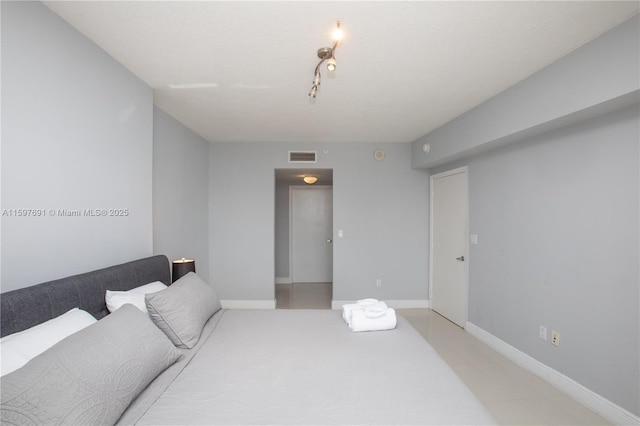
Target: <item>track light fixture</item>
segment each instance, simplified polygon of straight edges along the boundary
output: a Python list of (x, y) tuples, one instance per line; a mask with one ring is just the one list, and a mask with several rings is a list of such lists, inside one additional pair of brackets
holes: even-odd
[(335, 71), (337, 65), (334, 57), (331, 57), (327, 62), (327, 67), (328, 71)]
[(320, 59), (320, 60), (315, 69), (313, 83), (309, 95), (310, 99), (315, 99), (320, 85), (321, 76), (320, 73), (320, 67), (323, 62), (327, 61), (327, 69), (331, 72), (336, 70), (337, 65), (334, 53), (342, 37), (342, 33), (340, 21), (337, 21), (336, 27), (333, 32), (334, 43), (332, 47), (323, 47), (317, 50), (317, 55)]

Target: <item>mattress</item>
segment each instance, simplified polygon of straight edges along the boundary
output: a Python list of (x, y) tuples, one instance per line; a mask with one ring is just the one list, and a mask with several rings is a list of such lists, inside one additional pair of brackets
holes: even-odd
[(342, 319), (340, 311), (322, 310), (224, 310), (215, 314), (209, 321), (197, 346), (184, 352), (183, 359), (161, 374), (134, 402), (120, 419), (119, 424), (157, 425), (162, 424), (253, 425), (273, 424), (284, 425), (358, 425), (491, 424), (496, 423), (477, 399), (433, 349), (406, 320), (399, 316), (395, 330), (352, 333)]

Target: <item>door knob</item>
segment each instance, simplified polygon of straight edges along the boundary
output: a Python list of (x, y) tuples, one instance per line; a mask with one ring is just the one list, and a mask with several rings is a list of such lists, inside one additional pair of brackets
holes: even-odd
[(328, 242), (326, 243), (332, 243), (332, 240), (330, 239), (325, 240)]
[(455, 259), (459, 261), (464, 261), (464, 259), (465, 261), (464, 256), (462, 256)]

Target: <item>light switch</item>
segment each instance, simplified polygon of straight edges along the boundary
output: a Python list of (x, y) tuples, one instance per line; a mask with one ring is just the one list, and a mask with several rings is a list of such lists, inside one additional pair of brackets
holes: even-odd
[(477, 245), (478, 243), (478, 235), (476, 234), (470, 234), (470, 243), (474, 245)]
[(341, 238), (344, 236), (343, 230), (338, 230), (338, 237)]

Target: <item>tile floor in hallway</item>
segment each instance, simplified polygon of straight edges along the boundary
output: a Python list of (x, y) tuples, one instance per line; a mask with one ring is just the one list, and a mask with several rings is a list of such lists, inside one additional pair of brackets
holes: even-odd
[[(434, 348), (485, 406), (500, 425), (609, 425), (608, 421), (571, 398), (535, 375), (525, 370), (457, 326), (429, 309), (398, 309), (397, 313), (407, 319), (412, 325)], [(332, 288), (330, 283), (303, 284), (277, 284), (276, 289), (276, 307), (284, 309), (331, 309)]]
[(292, 284), (276, 284), (276, 309), (331, 309), (332, 291), (332, 283), (294, 283)]

